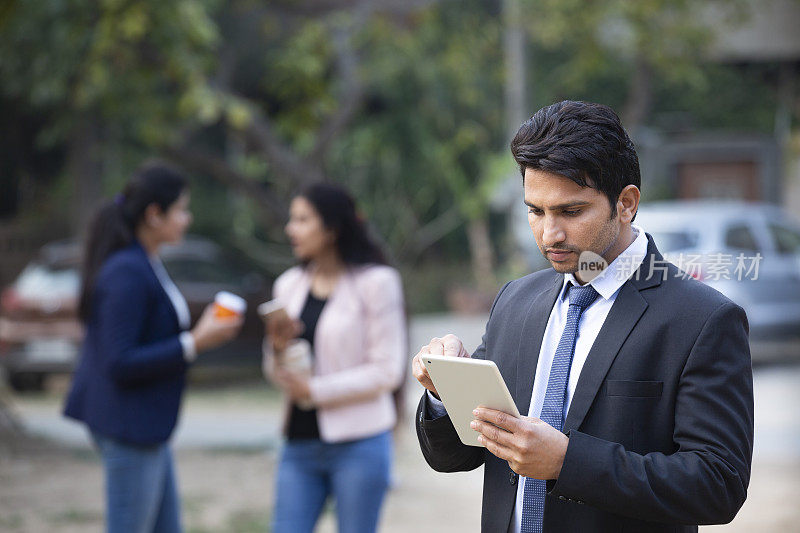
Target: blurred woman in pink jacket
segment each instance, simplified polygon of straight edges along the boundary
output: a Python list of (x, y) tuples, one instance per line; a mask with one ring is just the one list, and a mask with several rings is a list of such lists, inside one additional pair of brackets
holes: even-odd
[[(370, 533), (376, 531), (382, 502), (389, 483), (392, 453), (391, 431), (397, 421), (393, 393), (401, 384), (406, 364), (407, 340), (402, 285), (398, 271), (387, 265), (383, 254), (356, 214), (354, 201), (344, 189), (335, 185), (317, 184), (293, 199), (286, 231), (299, 264), (283, 273), (274, 283), (273, 296), (285, 309), (289, 318), (271, 315), (264, 345), (264, 374), (283, 390), (287, 401), (284, 428), (286, 440), (278, 466), (273, 533), (311, 533), (329, 495), (334, 497), (339, 533)], [(310, 345), (310, 372), (298, 371), (296, 356)]]

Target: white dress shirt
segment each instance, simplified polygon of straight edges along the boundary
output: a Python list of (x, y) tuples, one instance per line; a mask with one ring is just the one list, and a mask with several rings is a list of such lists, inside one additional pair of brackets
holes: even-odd
[(179, 325), (182, 331), (178, 337), (182, 346), (184, 359), (188, 362), (194, 361), (197, 356), (195, 343), (192, 334), (188, 330), (191, 321), (190, 312), (186, 301), (180, 291), (171, 279), (161, 261), (157, 256), (149, 257), (151, 265), (156, 276), (171, 302), (177, 314)]
[[(637, 235), (635, 239), (618, 257), (614, 259), (602, 273), (589, 283), (600, 295), (592, 304), (583, 311), (578, 327), (578, 332), (567, 387), (564, 409), (565, 418), (570, 406), (579, 377), (590, 350), (622, 286), (636, 271), (643, 261), (647, 251), (648, 242), (644, 232), (636, 226), (632, 226)], [(528, 416), (539, 418), (544, 401), (550, 372), (558, 344), (564, 330), (569, 304), (567, 297), (567, 288), (569, 281), (574, 285), (580, 285), (572, 274), (565, 274), (561, 291), (552, 310), (545, 330), (539, 355)], [(520, 475), (517, 487), (516, 503), (514, 511), (514, 531), (520, 533), (521, 525), (525, 477)]]

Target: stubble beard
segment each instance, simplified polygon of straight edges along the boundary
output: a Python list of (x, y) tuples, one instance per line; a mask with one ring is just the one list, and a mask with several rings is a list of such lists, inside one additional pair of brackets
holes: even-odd
[(578, 270), (579, 258), (581, 253), (588, 250), (597, 254), (605, 259), (609, 251), (615, 244), (619, 238), (620, 230), (614, 223), (615, 218), (609, 218), (597, 234), (598, 238), (585, 250), (580, 250), (572, 247), (566, 248), (573, 252), (574, 259), (567, 262), (556, 262), (551, 260), (541, 246), (537, 244), (539, 250), (555, 271), (561, 274), (575, 274)]

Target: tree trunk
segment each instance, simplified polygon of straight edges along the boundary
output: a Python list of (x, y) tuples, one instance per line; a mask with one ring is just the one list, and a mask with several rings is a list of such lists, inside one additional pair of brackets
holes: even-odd
[(522, 22), (520, 0), (504, 0), (503, 4), (505, 64), (506, 77), (505, 84), (505, 100), (507, 128), (509, 133), (508, 140), (512, 139), (521, 124), (530, 114), (526, 109), (526, 65), (525, 34), (522, 27)]
[(72, 202), (71, 225), (72, 235), (82, 235), (86, 228), (102, 196), (101, 166), (97, 152), (98, 138), (97, 126), (92, 119), (87, 118), (76, 127), (70, 140), (68, 147), (67, 161), (65, 166), (68, 179), (73, 183), (73, 197)]
[(477, 283), (478, 289), (494, 289), (496, 285), (496, 280), (494, 274), (494, 253), (490, 238), (487, 217), (482, 217), (470, 221), (467, 228), (468, 239), (470, 250), (473, 274)]
[(14, 449), (15, 444), (24, 433), (23, 427), (17, 417), (10, 408), (11, 399), (7, 384), (7, 377), (4, 370), (0, 367), (0, 461), (11, 451)]
[(631, 79), (627, 100), (623, 108), (622, 120), (627, 130), (631, 136), (635, 135), (636, 130), (643, 124), (649, 115), (652, 104), (652, 79), (653, 75), (652, 68), (648, 62), (642, 55), (638, 55), (635, 64), (635, 69), (634, 74)]

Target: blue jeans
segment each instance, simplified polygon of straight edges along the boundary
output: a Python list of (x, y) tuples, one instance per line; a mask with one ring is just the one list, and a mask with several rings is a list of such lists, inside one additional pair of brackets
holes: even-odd
[(374, 533), (377, 529), (381, 506), (389, 484), (392, 452), (392, 433), (387, 431), (376, 436), (354, 441), (339, 443), (325, 443), (319, 440), (303, 440), (289, 441), (283, 449), (278, 467), (273, 529), (272, 533), (311, 533), (323, 509), (324, 504), (329, 495), (333, 496), (336, 506), (338, 533)]
[(125, 443), (93, 432), (92, 437), (102, 457), (105, 472), (106, 490), (106, 520), (108, 533), (180, 533), (182, 529), (180, 523), (180, 506), (176, 488), (171, 451), (167, 443), (148, 446), (138, 446)]

